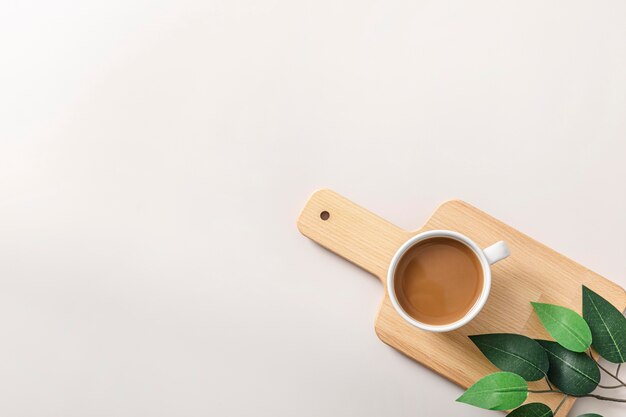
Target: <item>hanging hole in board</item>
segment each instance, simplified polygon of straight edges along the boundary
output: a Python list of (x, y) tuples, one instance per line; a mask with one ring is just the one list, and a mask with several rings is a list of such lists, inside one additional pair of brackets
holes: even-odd
[(328, 211), (322, 211), (320, 214), (320, 218), (325, 221), (329, 219), (330, 215)]

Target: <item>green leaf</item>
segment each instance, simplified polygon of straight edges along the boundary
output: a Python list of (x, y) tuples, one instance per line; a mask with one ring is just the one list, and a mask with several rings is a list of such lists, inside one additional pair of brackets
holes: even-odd
[(491, 410), (508, 410), (519, 406), (526, 400), (528, 393), (528, 387), (526, 381), (518, 375), (508, 372), (494, 373), (482, 378), (469, 388), (457, 401), (469, 404), (478, 407)]
[(615, 363), (622, 363), (626, 362), (626, 319), (621, 312), (602, 297), (587, 287), (583, 285), (583, 316), (589, 325), (593, 338), (593, 346), (596, 351), (608, 361)]
[(547, 355), (545, 351), (536, 341), (525, 336), (514, 334), (487, 334), (483, 335), (469, 336), (472, 341), (491, 362), (501, 370), (518, 374), (527, 381), (535, 381), (544, 377), (547, 373), (549, 364)]
[(538, 340), (538, 343), (545, 349), (548, 354), (549, 364), (548, 379), (551, 381), (565, 393), (572, 395), (584, 395), (593, 391), (597, 386), (600, 380), (600, 372), (596, 363), (586, 354), (569, 351), (557, 343), (552, 341)]
[(590, 347), (592, 340), (592, 335), (588, 325), (582, 317), (572, 310), (564, 307), (550, 304), (538, 303), (531, 303), (534, 309), (544, 326), (555, 340), (562, 346), (575, 352), (582, 352)]
[(507, 417), (553, 417), (553, 413), (551, 409), (547, 405), (540, 403), (530, 403), (522, 406), (512, 411), (511, 413), (507, 414)]
[(588, 413), (580, 415), (577, 417), (602, 417), (601, 415), (593, 413)]

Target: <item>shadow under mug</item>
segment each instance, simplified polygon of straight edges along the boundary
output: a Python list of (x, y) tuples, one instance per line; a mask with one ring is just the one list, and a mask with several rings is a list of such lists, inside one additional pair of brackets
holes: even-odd
[[(500, 241), (486, 248), (482, 249), (468, 237), (458, 232), (447, 230), (433, 230), (420, 233), (407, 240), (397, 251), (393, 257), (387, 273), (387, 288), (393, 307), (403, 319), (412, 325), (423, 330), (434, 332), (445, 332), (454, 330), (466, 324), (478, 315), (488, 299), (491, 286), (491, 265), (509, 256), (510, 252), (508, 247), (504, 241)], [(473, 305), (462, 318), (451, 323), (440, 325), (434, 325), (420, 322), (405, 312), (398, 300), (395, 289), (395, 275), (399, 262), (409, 249), (421, 242), (434, 238), (444, 238), (453, 239), (467, 246), (477, 258), (482, 269), (483, 285), (482, 290)]]

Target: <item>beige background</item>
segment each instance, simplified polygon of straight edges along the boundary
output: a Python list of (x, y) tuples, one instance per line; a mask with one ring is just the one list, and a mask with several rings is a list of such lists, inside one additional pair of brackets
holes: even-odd
[[(207, 1), (4, 2), (0, 14), (0, 314), (0, 415), (7, 416), (474, 416), (499, 415), (453, 402), (461, 390), (377, 341), (372, 324), (383, 291), (378, 281), (299, 236), (294, 224), (298, 212), (313, 189), (323, 186), (332, 188), (402, 227), (417, 228), (444, 199), (462, 198), (626, 287), (626, 26), (624, 1), (345, 1), (211, 0)], [(594, 411), (612, 417), (624, 414), (624, 407), (584, 399), (571, 414)]]

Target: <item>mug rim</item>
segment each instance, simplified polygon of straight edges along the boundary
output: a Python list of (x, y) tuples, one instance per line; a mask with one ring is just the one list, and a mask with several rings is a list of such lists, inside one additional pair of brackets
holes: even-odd
[[(461, 233), (449, 230), (431, 230), (425, 232), (419, 233), (405, 241), (395, 253), (388, 269), (387, 276), (387, 290), (393, 306), (403, 319), (415, 327), (432, 332), (448, 332), (459, 328), (466, 324), (478, 315), (484, 306), (489, 295), (491, 284), (491, 270), (490, 265), (482, 249), (474, 242), (469, 238)], [(433, 325), (421, 322), (406, 313), (400, 304), (395, 293), (395, 271), (400, 260), (407, 251), (421, 241), (436, 237), (442, 237), (451, 238), (464, 244), (469, 247), (480, 262), (483, 274), (483, 287), (481, 293), (472, 306), (463, 317), (451, 323), (442, 325)]]

